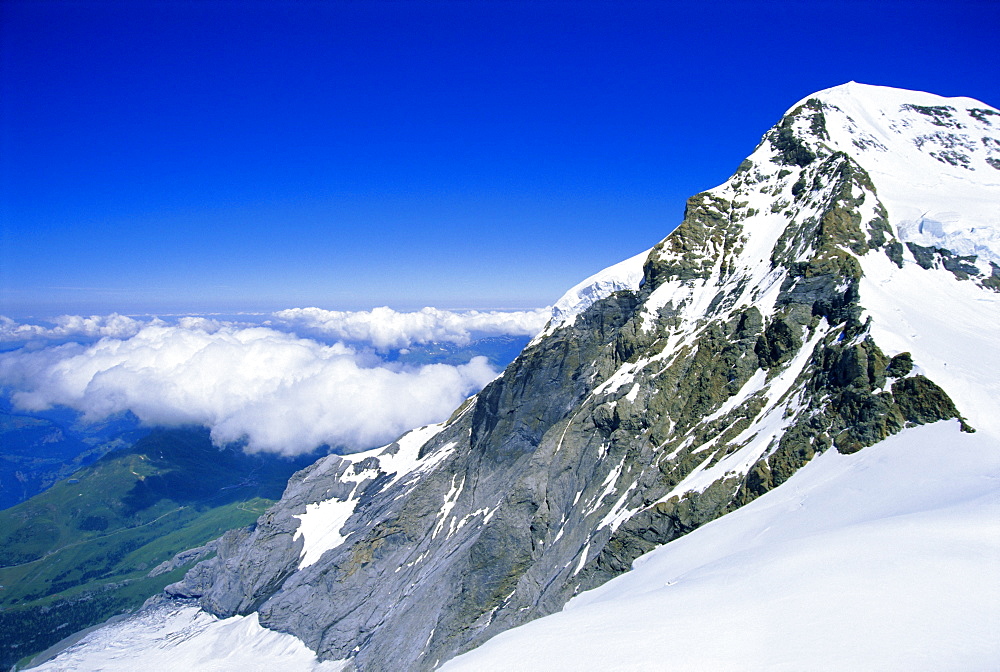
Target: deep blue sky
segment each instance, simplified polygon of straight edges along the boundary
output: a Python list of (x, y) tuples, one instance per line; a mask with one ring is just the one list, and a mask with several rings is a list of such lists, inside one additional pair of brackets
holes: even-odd
[(355, 309), (387, 304), (397, 309), (545, 306), (586, 275), (653, 245), (679, 222), (686, 197), (724, 181), (765, 132), (796, 99), (849, 80), (979, 98), (1000, 105), (1000, 72), (996, 65), (998, 2), (773, 1), (768, 3), (582, 2), (209, 2), (56, 2), (5, 0), (0, 5), (1, 221), (0, 314), (22, 317), (63, 313), (263, 310), (296, 306)]

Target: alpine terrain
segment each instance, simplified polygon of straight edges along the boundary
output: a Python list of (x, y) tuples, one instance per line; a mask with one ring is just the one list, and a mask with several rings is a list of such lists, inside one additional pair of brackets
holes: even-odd
[(292, 477), (281, 500), (248, 528), (226, 533), (216, 552), (134, 617), (98, 631), (43, 667), (64, 670), (246, 666), (257, 669), (431, 670), (511, 629), (546, 616), (450, 663), (460, 669), (639, 669), (679, 667), (685, 669), (985, 669), (1000, 661), (998, 608), (1000, 423), (1000, 112), (978, 101), (851, 83), (819, 92), (792, 107), (725, 184), (689, 198), (683, 223), (658, 245), (583, 282), (557, 302), (550, 323), (498, 377), (441, 424), (413, 430), (382, 449), (346, 456), (329, 455)]

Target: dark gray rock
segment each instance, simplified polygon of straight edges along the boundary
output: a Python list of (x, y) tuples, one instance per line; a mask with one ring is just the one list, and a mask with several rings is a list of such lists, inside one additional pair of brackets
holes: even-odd
[(941, 388), (924, 376), (919, 375), (895, 381), (892, 385), (892, 391), (903, 417), (909, 422), (916, 424), (924, 424), (946, 419), (956, 418), (960, 416), (953, 402)]
[(907, 376), (912, 370), (913, 366), (912, 355), (908, 352), (903, 352), (894, 356), (890, 361), (886, 371), (886, 375), (892, 378), (899, 378)]

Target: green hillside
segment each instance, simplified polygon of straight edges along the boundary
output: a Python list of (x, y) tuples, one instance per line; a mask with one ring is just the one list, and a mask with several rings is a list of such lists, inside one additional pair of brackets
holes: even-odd
[(229, 529), (251, 524), (281, 493), (290, 474), (310, 461), (247, 455), (235, 448), (220, 449), (212, 445), (206, 432), (198, 430), (159, 430), (138, 441), (132, 448), (110, 454), (27, 501), (0, 512), (0, 668), (5, 668), (78, 630), (135, 607), (183, 574), (185, 567), (149, 578), (150, 570), (184, 550), (203, 545)]
[(78, 414), (68, 409), (50, 409), (32, 414), (13, 412), (9, 401), (0, 394), (0, 509), (5, 509), (20, 503), (50, 487), (57, 481), (68, 477), (74, 472), (93, 463), (102, 456), (114, 450), (125, 448), (149, 433), (149, 429), (140, 427), (137, 419), (129, 413), (119, 414), (98, 422), (82, 422)]

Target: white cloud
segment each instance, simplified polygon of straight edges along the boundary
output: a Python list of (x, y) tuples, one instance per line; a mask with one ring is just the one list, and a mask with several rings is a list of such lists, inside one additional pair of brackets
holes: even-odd
[(114, 313), (104, 316), (89, 316), (65, 315), (55, 318), (53, 327), (18, 323), (8, 317), (0, 315), (0, 342), (25, 341), (36, 339), (57, 339), (71, 337), (99, 338), (103, 337), (126, 338), (134, 336), (144, 325), (158, 321), (142, 321)]
[[(382, 351), (436, 342), (447, 342), (465, 346), (476, 338), (501, 335), (534, 336), (543, 328), (553, 312), (549, 308), (521, 311), (450, 311), (429, 307), (413, 312), (399, 312), (387, 307), (381, 307), (368, 311), (332, 311), (312, 307), (286, 309), (274, 313), (265, 325), (280, 331), (368, 344)], [(53, 319), (50, 326), (17, 322), (0, 314), (0, 342), (54, 341), (71, 339), (128, 338), (136, 335), (142, 328), (152, 325), (166, 326), (168, 322), (153, 316), (134, 318), (113, 313), (105, 316), (64, 315)], [(261, 320), (239, 322), (203, 316), (185, 316), (170, 318), (170, 323), (183, 328), (214, 332), (225, 327), (249, 327)]]
[[(365, 346), (382, 351), (437, 341), (466, 345), (475, 338), (499, 335), (533, 336), (550, 317), (550, 309), (511, 312), (449, 311), (428, 308), (406, 314), (384, 307), (358, 312), (327, 311), (317, 308), (297, 308), (277, 312), (266, 326), (195, 316), (172, 318), (170, 324), (156, 317), (135, 318), (118, 315), (57, 317), (50, 325), (22, 324), (0, 315), (0, 342), (30, 342), (30, 346), (0, 355), (0, 382), (18, 407), (32, 412), (60, 404), (81, 411), (89, 420), (128, 410), (151, 425), (199, 424), (209, 427), (218, 443), (247, 439), (249, 449), (296, 454), (325, 443), (361, 449), (389, 441), (409, 428), (445, 419), (468, 395), (477, 391), (497, 374), (482, 356), (462, 366), (431, 365), (418, 368), (386, 363)], [(358, 345), (357, 349), (339, 342), (327, 346), (299, 335), (346, 340)], [(81, 340), (56, 346), (52, 342)]]
[[(361, 448), (388, 442), (409, 428), (445, 419), (469, 394), (476, 392), (497, 374), (483, 357), (477, 357), (461, 367), (438, 364), (413, 368), (391, 365), (339, 343), (329, 346), (264, 327), (245, 327), (214, 321), (191, 320), (172, 326), (158, 321), (139, 326), (133, 335), (127, 318), (111, 321), (111, 317), (78, 327), (95, 330), (122, 328), (125, 338), (105, 337), (90, 346), (73, 343), (31, 351), (26, 349), (0, 354), (0, 383), (7, 387), (15, 404), (25, 410), (40, 410), (57, 404), (75, 408), (93, 420), (128, 409), (146, 423), (160, 425), (197, 424), (209, 427), (217, 443), (247, 439), (249, 450), (295, 454), (308, 451), (324, 443)], [(68, 320), (58, 326), (69, 330), (75, 323)], [(379, 343), (392, 341), (389, 337), (377, 336)]]
[(526, 311), (472, 311), (454, 312), (428, 307), (416, 312), (398, 312), (386, 307), (375, 308), (370, 311), (331, 311), (313, 307), (283, 310), (273, 314), (276, 322), (295, 330), (353, 341), (370, 343), (379, 350), (404, 348), (414, 344), (436, 342), (449, 342), (465, 346), (475, 337), (506, 335), (534, 336), (543, 328), (551, 315), (549, 308)]

